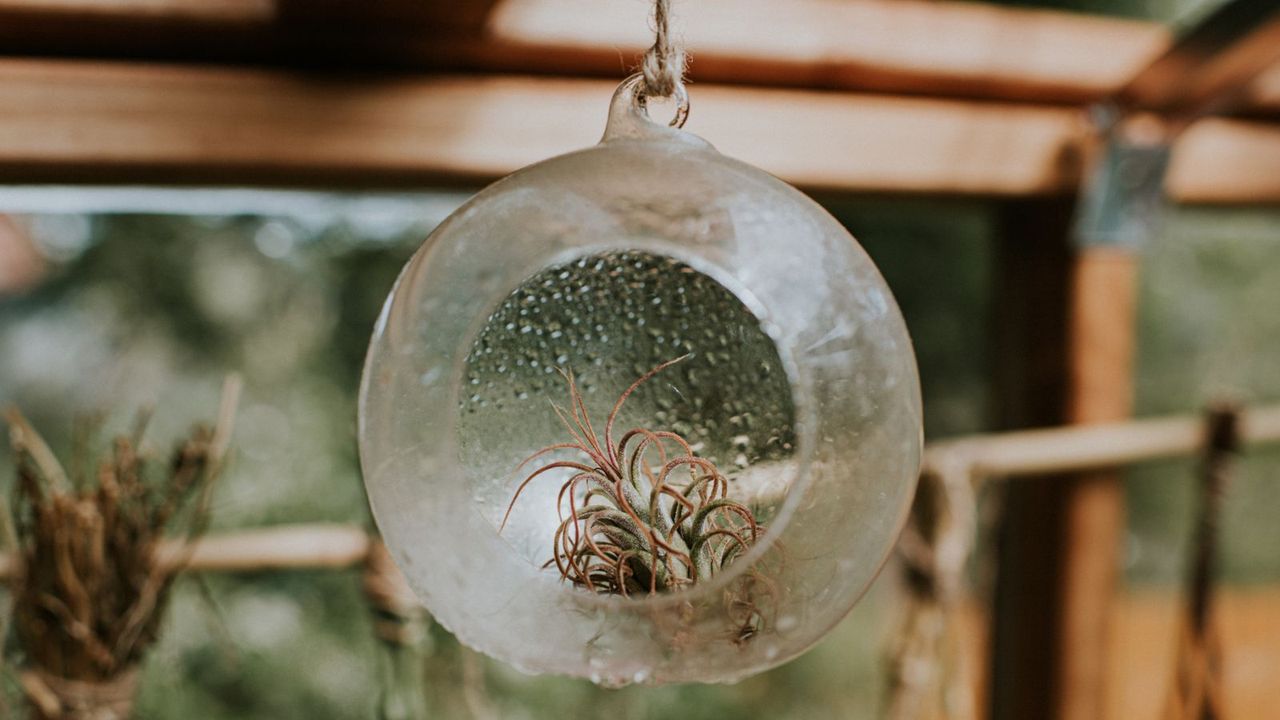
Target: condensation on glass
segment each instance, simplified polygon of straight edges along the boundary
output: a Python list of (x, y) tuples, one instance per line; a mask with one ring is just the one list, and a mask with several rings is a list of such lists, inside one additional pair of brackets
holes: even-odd
[[(435, 618), (467, 644), (528, 672), (576, 675), (607, 684), (735, 680), (784, 662), (809, 648), (846, 614), (872, 581), (891, 549), (913, 494), (921, 449), (920, 389), (911, 344), (897, 306), (874, 265), (849, 234), (816, 203), (764, 172), (724, 156), (693, 134), (651, 122), (631, 81), (615, 97), (602, 143), (525, 169), (487, 188), (445, 221), (406, 265), (377, 322), (366, 365), (360, 400), (359, 438), (365, 479), (376, 520), (398, 564)], [(618, 424), (676, 431), (729, 478), (729, 497), (750, 507), (766, 530), (758, 543), (719, 573), (690, 587), (658, 594), (603, 595), (576, 588), (549, 568), (561, 479), (548, 472), (510, 504), (523, 477), (521, 459), (566, 437), (551, 404), (567, 405), (565, 373), (573, 373), (591, 417), (603, 419), (626, 386), (652, 367), (683, 356), (629, 398)], [(743, 623), (744, 596), (755, 614)]]

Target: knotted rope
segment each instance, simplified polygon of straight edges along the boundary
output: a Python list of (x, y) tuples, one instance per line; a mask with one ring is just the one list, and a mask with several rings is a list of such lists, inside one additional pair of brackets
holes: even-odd
[(906, 609), (890, 646), (886, 714), (892, 720), (910, 720), (923, 717), (944, 717), (953, 720), (972, 719), (974, 703), (954, 618), (963, 594), (964, 571), (972, 546), (975, 523), (975, 504), (971, 478), (965, 467), (957, 466), (922, 475), (914, 508), (897, 547), (902, 569), (903, 586), (906, 593)]
[(655, 42), (646, 52), (642, 60), (641, 69), (645, 82), (645, 92), (650, 97), (671, 97), (682, 83), (685, 70), (686, 56), (682, 47), (672, 44), (670, 37), (670, 0), (655, 0), (654, 17)]

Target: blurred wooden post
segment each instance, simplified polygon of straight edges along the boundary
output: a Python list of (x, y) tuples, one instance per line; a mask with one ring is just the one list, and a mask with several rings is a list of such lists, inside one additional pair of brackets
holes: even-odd
[[(1095, 720), (1105, 716), (1109, 619), (1116, 588), (1125, 521), (1124, 492), (1118, 471), (1083, 474), (1064, 485), (1064, 528), (1061, 585), (1061, 664), (1058, 674), (1059, 691), (1054, 699), (1055, 716), (1068, 720)], [(1081, 250), (1074, 261), (1070, 303), (1069, 340), (1068, 422), (1081, 424), (1121, 420), (1132, 415), (1133, 359), (1135, 341), (1137, 253), (1122, 249), (1094, 247)]]
[[(1093, 473), (1056, 482), (1011, 483), (1004, 492), (1004, 516), (997, 540), (999, 559), (995, 609), (990, 706), (992, 718), (1100, 718), (1103, 713), (1108, 608), (1113, 595), (1124, 516), (1122, 489), (1114, 473)], [(1002, 216), (996, 303), (997, 412), (1000, 425), (1010, 427), (1117, 420), (1130, 415), (1136, 257), (1130, 252), (1106, 247), (1072, 248), (1069, 238), (1074, 202), (1064, 198), (1020, 201), (1005, 206)]]

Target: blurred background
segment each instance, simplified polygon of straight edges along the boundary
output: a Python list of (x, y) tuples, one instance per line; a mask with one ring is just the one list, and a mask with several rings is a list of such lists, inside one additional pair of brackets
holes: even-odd
[[(309, 155), (296, 161), (261, 137), (233, 147), (235, 132), (174, 137), (145, 93), (174, 92), (174, 114), (201, 112), (197, 95), (260, 65), (304, 85), (291, 53), (330, 51), (305, 67), (317, 94), (336, 72), (393, 100), (416, 76), (448, 70), (453, 83), (489, 82), (483, 72), (620, 77), (650, 32), (641, 0), (594, 0), (595, 18), (623, 18), (593, 27), (566, 3), (515, 3), (488, 16), (485, 33), (545, 27), (554, 51), (508, 40), (487, 55), (460, 41), (407, 46), (400, 37), (347, 62), (378, 29), (357, 27), (339, 41), (312, 27), (341, 3), (278, 3), (270, 22), (250, 33), (235, 12), (263, 12), (274, 3), (192, 2), (186, 9), (130, 21), (149, 3), (70, 3), (0, 0), (0, 144), (0, 404), (20, 406), (59, 452), (69, 448), (73, 417), (101, 414), (110, 430), (124, 429), (138, 406), (155, 404), (151, 442), (164, 448), (194, 421), (211, 417), (223, 376), (237, 370), (245, 379), (232, 463), (214, 498), (213, 531), (302, 523), (371, 524), (356, 457), (354, 395), (372, 323), (397, 272), (434, 226), (491, 177), (575, 145), (551, 129), (522, 146), (485, 115), (467, 118), (467, 138), (436, 137), (445, 157), (420, 163), (386, 136), (361, 132), (369, 106), (314, 118), (304, 97), (287, 139)], [(982, 163), (1045, 152), (1036, 133), (1087, 136), (1084, 108), (1124, 80), (1088, 80), (1071, 70), (1026, 93), (1015, 76), (982, 81), (940, 71), (939, 93), (876, 73), (877, 56), (893, 61), (896, 25), (849, 27), (851, 88), (834, 71), (797, 82), (817, 89), (740, 92), (806, 92), (801, 103), (886, 102), (898, 81), (907, 102), (960, 102), (986, 124), (1021, 113), (1040, 125), (948, 161), (971, 167), (934, 187), (917, 181), (919, 161), (891, 145), (904, 174), (878, 183), (850, 157), (850, 169), (802, 166), (787, 144), (739, 153), (753, 138), (728, 96), (754, 76), (806, 62), (803, 36), (778, 33), (759, 41), (765, 59), (737, 58), (731, 1), (697, 13), (689, 0), (674, 5), (692, 54), (693, 132), (810, 190), (858, 238), (882, 270), (904, 311), (920, 361), (927, 440), (1077, 419), (1010, 410), (1002, 378), (1011, 355), (1035, 357), (1034, 342), (1013, 344), (1000, 326), (1026, 297), (1009, 293), (1008, 273), (1041, 279), (1071, 263), (1069, 249), (1032, 260), (1009, 243), (1058, 243), (1063, 249), (1080, 170), (1005, 170)], [(1174, 158), (1170, 202), (1138, 248), (1131, 376), (1133, 416), (1194, 412), (1220, 397), (1252, 405), (1280, 402), (1280, 197), (1274, 190), (1280, 168), (1221, 140)], [(375, 637), (356, 569), (206, 574), (179, 579), (158, 644), (144, 666), (138, 718), (369, 718), (394, 671)], [(885, 710), (885, 658), (903, 604), (897, 569), (891, 566), (849, 617), (818, 647), (793, 663), (733, 686), (599, 689), (584, 681), (527, 677), (471, 653), (433, 626), (422, 648), (421, 689), (432, 717), (875, 718)], [(1194, 460), (1142, 464), (1125, 470), (1103, 705), (1109, 717), (1156, 718), (1162, 711), (1173, 674), (1178, 605), (1196, 514)], [(1266, 717), (1280, 702), (1280, 536), (1275, 517), (1280, 450), (1250, 451), (1233, 476), (1220, 520), (1221, 622), (1228, 717)], [(1114, 52), (1095, 61), (1133, 56), (1135, 70), (1158, 56), (1175, 21), (1189, 27), (1218, 6), (1202, 0), (1054, 0), (997, 5), (847, 0), (865, 18), (901, 16), (938, 34), (910, 41), (999, 56), (1002, 45), (1031, 42), (1052, 55), (1054, 22), (1099, 22), (1071, 32), (1113, 38)], [(959, 623), (978, 700), (989, 697), (990, 619), (1001, 508), (1015, 507), (989, 488), (980, 495), (980, 532)], [(591, 92), (537, 95), (525, 123), (547, 122), (556, 105), (585, 97), (578, 146), (594, 141), (610, 82), (586, 79)], [(58, 93), (95, 85), (92, 63), (102, 63), (105, 120), (66, 118), (82, 108)], [(229, 73), (132, 90), (132, 67), (179, 75), (185, 62)], [(478, 109), (445, 103), (407, 106), (412, 133), (448, 135), (435, 116)], [(1029, 23), (1044, 39), (973, 34), (985, 17)], [(3, 690), (19, 708), (22, 651), (10, 638)], [(830, 142), (837, 153), (877, 155), (875, 135), (845, 141), (837, 128)], [(347, 145), (305, 135), (315, 124), (348, 125)], [(1197, 172), (1192, 160), (1214, 154), (1220, 159), (1242, 153), (1254, 160)], [(977, 26), (932, 20), (934, 11), (971, 13)], [(841, 1), (792, 0), (803, 12), (822, 12)], [(1030, 232), (1018, 209), (1029, 207), (1048, 219)], [(1265, 127), (1268, 110), (1253, 110), (1239, 123)], [(163, 32), (166, 24), (197, 32), (189, 43)], [(596, 34), (604, 51), (581, 50), (578, 37)], [(4, 488), (13, 476), (7, 448), (0, 451)], [(767, 33), (747, 16), (746, 44)], [(697, 126), (700, 95), (708, 97), (708, 124)], [(817, 133), (806, 142), (820, 158), (826, 141)], [(129, 124), (138, 137), (114, 134), (112, 122)], [(522, 105), (493, 103), (492, 112), (509, 114)], [(751, 103), (788, 103), (787, 97), (751, 97)], [(376, 149), (344, 156), (358, 142)], [(973, 73), (994, 72), (978, 57)], [(949, 108), (935, 120), (945, 134)]]

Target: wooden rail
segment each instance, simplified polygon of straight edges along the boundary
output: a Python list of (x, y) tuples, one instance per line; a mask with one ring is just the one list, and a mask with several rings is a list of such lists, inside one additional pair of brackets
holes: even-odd
[[(1204, 440), (1204, 419), (1193, 415), (1167, 417), (980, 435), (935, 442), (926, 447), (924, 472), (954, 472), (958, 466), (978, 480), (1012, 478), (1115, 468), (1137, 463), (1191, 455), (1201, 450)], [(1255, 408), (1242, 412), (1240, 437), (1245, 445), (1260, 445), (1280, 442), (1280, 405)]]
[[(307, 569), (343, 569), (362, 564), (373, 545), (370, 534), (361, 527), (337, 524), (296, 524), (212, 534), (196, 543), (187, 569), (194, 572), (235, 572), (244, 573)], [(11, 578), (14, 569), (12, 557), (0, 554), (0, 580)], [(171, 563), (178, 559), (179, 549), (176, 544), (170, 543), (162, 546), (160, 552), (164, 562)]]

